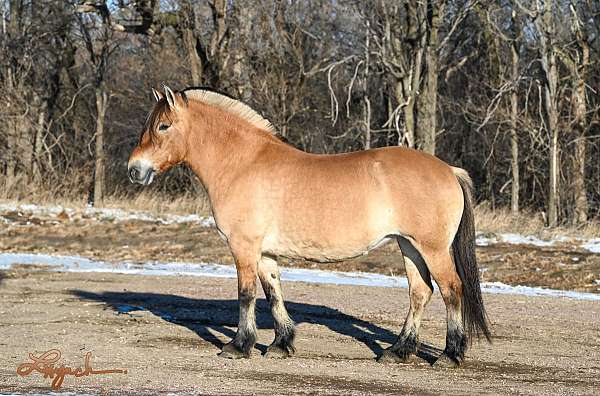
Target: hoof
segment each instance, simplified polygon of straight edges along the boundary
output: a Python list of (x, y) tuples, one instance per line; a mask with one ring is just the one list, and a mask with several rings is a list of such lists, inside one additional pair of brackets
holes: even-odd
[(223, 358), (232, 359), (250, 358), (250, 352), (247, 352), (247, 353), (235, 346), (233, 342), (231, 342), (223, 346), (222, 351), (217, 355)]
[(285, 346), (279, 345), (272, 345), (268, 347), (268, 348), (264, 356), (267, 358), (282, 359), (287, 358), (291, 356), (295, 353), (295, 348), (290, 345)]
[(442, 368), (450, 369), (457, 368), (461, 365), (460, 364), (459, 362), (449, 357), (445, 354), (442, 354), (436, 361), (433, 365), (434, 368), (439, 369), (444, 369)]
[(411, 362), (413, 354), (411, 353), (405, 353), (401, 355), (394, 351), (389, 349), (385, 349), (382, 354), (377, 360), (377, 362), (386, 364), (389, 363), (407, 363)]

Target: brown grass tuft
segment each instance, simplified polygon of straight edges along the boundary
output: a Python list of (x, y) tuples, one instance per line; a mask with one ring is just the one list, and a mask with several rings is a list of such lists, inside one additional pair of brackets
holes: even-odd
[(487, 202), (483, 202), (475, 207), (475, 216), (476, 230), (481, 232), (504, 233), (514, 233), (524, 235), (533, 235), (542, 238), (550, 238), (558, 236), (577, 237), (587, 238), (600, 236), (600, 222), (594, 219), (583, 225), (576, 226), (572, 225), (563, 225), (550, 228), (546, 226), (543, 214), (540, 212), (534, 212), (525, 210), (517, 214), (511, 213), (509, 209), (499, 208), (492, 210)]

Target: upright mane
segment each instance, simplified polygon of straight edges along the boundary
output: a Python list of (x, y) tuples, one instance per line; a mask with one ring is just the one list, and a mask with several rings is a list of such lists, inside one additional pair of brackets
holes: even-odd
[(271, 123), (248, 105), (240, 101), (223, 94), (210, 90), (198, 88), (188, 88), (180, 92), (185, 98), (217, 107), (224, 111), (235, 115), (247, 121), (251, 124), (258, 128), (265, 130), (274, 135), (278, 134)]

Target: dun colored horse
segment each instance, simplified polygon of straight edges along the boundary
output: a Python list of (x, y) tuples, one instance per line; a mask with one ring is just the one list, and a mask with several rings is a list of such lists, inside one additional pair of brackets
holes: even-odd
[(362, 255), (390, 240), (397, 240), (402, 253), (409, 283), (410, 308), (397, 342), (384, 351), (379, 361), (406, 362), (417, 350), (421, 316), (433, 292), (431, 276), (438, 285), (447, 309), (447, 330), (445, 351), (435, 364), (454, 367), (462, 364), (469, 337), (482, 335), (491, 340), (481, 293), (474, 247), (474, 226), (470, 178), (463, 169), (450, 166), (435, 157), (416, 150), (399, 147), (382, 148), (336, 155), (315, 155), (298, 150), (278, 139), (271, 124), (248, 106), (227, 96), (205, 89), (189, 88), (177, 93), (166, 87), (164, 94), (153, 90), (157, 103), (148, 118), (139, 142), (127, 163), (131, 182), (149, 185), (155, 176), (180, 163), (186, 163), (206, 187), (219, 233), (227, 242), (235, 259), (238, 277), (239, 325), (234, 339), (223, 347), (220, 355), (229, 358), (249, 357), (256, 341), (255, 308), (257, 275), (270, 304), (275, 324), (275, 338), (265, 354), (271, 357), (286, 357), (294, 353), (294, 324), (285, 308), (277, 263), (278, 257), (326, 262), (348, 259)]

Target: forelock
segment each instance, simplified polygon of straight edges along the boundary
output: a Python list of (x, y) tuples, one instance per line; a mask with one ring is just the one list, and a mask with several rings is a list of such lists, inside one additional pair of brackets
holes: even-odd
[(153, 109), (148, 116), (146, 120), (142, 134), (140, 137), (140, 142), (143, 135), (146, 131), (149, 133), (152, 140), (154, 142), (156, 135), (156, 131), (160, 122), (165, 119), (172, 123), (172, 113), (167, 101), (165, 98), (161, 98), (155, 105)]

